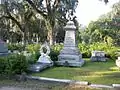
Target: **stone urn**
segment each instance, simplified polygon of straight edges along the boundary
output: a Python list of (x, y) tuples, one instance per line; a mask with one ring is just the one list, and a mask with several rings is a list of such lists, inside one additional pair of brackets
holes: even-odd
[(120, 69), (120, 57), (118, 57), (118, 59), (116, 60), (116, 64)]

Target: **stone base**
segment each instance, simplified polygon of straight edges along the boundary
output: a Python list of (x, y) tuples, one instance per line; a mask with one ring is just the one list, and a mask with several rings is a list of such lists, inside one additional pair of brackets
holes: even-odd
[(106, 61), (106, 58), (104, 57), (93, 56), (89, 59), (92, 61), (102, 61), (102, 62)]
[(84, 60), (80, 60), (79, 62), (77, 61), (65, 61), (61, 60), (63, 61), (56, 61), (55, 64), (61, 66), (71, 66), (80, 67), (85, 63)]

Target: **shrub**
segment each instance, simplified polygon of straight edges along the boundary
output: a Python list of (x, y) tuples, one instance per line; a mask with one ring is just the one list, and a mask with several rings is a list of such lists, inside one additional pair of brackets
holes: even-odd
[(26, 50), (31, 53), (34, 53), (34, 55), (37, 51), (38, 53), (41, 45), (39, 44), (31, 44), (26, 46)]
[(6, 57), (0, 57), (0, 74), (1, 74), (5, 73), (6, 65), (7, 65), (6, 62)]
[(9, 75), (16, 74), (20, 74), (27, 71), (28, 63), (28, 61), (27, 61), (25, 56), (21, 54), (20, 55), (18, 54), (13, 54), (15, 55), (10, 55), (7, 57), (7, 61), (6, 70), (5, 72)]
[(82, 54), (82, 57), (87, 58), (91, 56), (91, 52), (89, 48), (89, 45), (80, 43), (79, 42), (78, 47), (79, 49)]
[(118, 49), (118, 48), (110, 44), (110, 45), (105, 43), (101, 43), (97, 42), (98, 43), (88, 44), (90, 45), (86, 44), (80, 44), (79, 42), (78, 46), (84, 58), (87, 58), (91, 56), (91, 52), (95, 50), (102, 51), (104, 51), (106, 54), (106, 56), (112, 59), (115, 59), (117, 55), (117, 53), (116, 53)]
[(21, 51), (23, 51), (25, 48), (25, 46), (21, 44), (17, 44), (13, 43), (12, 44), (8, 44), (8, 49), (12, 51), (16, 50)]
[(56, 61), (58, 60), (58, 56), (60, 52), (60, 51), (63, 47), (63, 45), (61, 44), (55, 44), (57, 45), (53, 45), (51, 48), (50, 54), (51, 60)]

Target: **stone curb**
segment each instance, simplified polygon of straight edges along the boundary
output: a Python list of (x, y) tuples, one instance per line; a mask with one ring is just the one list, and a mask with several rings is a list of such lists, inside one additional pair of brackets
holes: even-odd
[(90, 83), (83, 81), (78, 81), (65, 79), (59, 79), (49, 78), (41, 77), (31, 76), (27, 76), (28, 79), (40, 80), (49, 81), (57, 82), (64, 83), (68, 83), (73, 84), (71, 83), (83, 85), (88, 85)]
[(113, 84), (111, 85), (115, 88), (120, 88), (120, 84)]
[(100, 88), (107, 88), (112, 89), (114, 87), (106, 85), (94, 84), (90, 84), (92, 85), (88, 85), (91, 87)]
[(120, 88), (120, 84), (104, 85), (100, 84), (90, 84), (89, 82), (85, 81), (78, 81), (66, 79), (61, 79), (49, 78), (43, 77), (31, 76), (27, 76), (27, 79), (39, 80), (46, 81), (56, 82), (61, 83), (76, 84), (81, 85), (85, 85), (89, 87), (98, 88), (105, 88), (111, 90), (111, 89), (114, 90), (116, 88)]

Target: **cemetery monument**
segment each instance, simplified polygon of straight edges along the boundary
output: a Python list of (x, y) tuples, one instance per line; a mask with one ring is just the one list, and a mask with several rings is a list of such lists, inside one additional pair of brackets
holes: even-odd
[(92, 51), (91, 61), (106, 61), (105, 52), (103, 51)]
[[(50, 51), (50, 49), (46, 41), (41, 47), (40, 49), (40, 53), (41, 55), (38, 60), (37, 63), (34, 64), (30, 66), (29, 70), (34, 72), (38, 72), (46, 68), (51, 67), (53, 66), (53, 62), (48, 55), (49, 55)], [(47, 49), (46, 50), (46, 52), (43, 51), (43, 48)]]
[(56, 61), (57, 66), (58, 65), (71, 66), (81, 67), (84, 63), (84, 59), (83, 61), (82, 56), (77, 47), (76, 42), (75, 34), (76, 32), (76, 28), (73, 21), (69, 21), (65, 27), (64, 30), (65, 28), (65, 33), (64, 46), (60, 53), (58, 57), (58, 61)]

